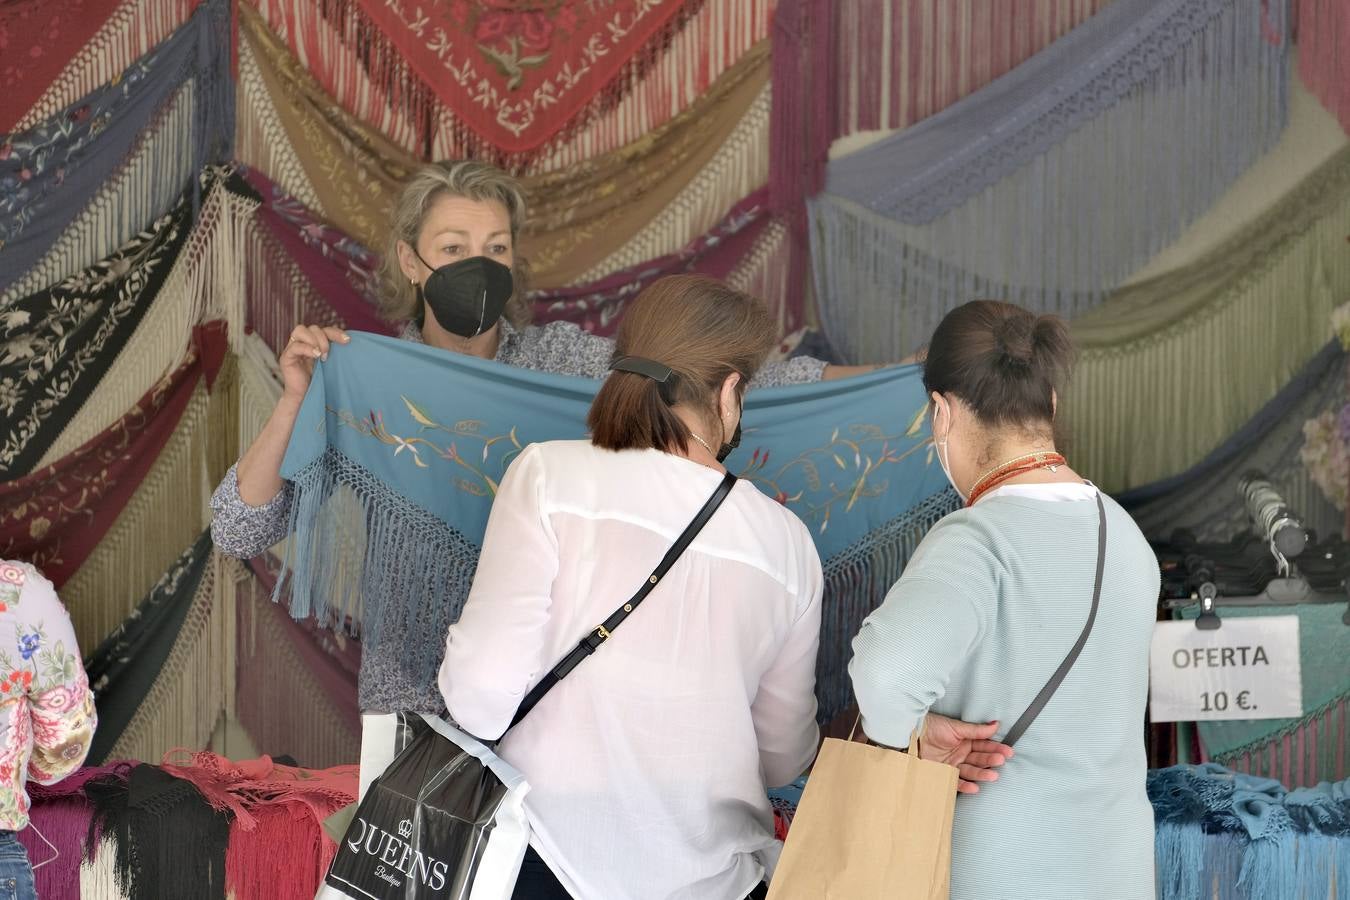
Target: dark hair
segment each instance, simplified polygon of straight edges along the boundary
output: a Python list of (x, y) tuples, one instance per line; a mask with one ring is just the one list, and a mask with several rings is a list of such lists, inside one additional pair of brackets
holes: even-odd
[[(686, 450), (691, 439), (688, 426), (671, 410), (674, 403), (693, 407), (711, 424), (719, 421), (718, 392), (728, 375), (739, 373), (741, 394), (766, 357), (774, 341), (775, 329), (765, 304), (716, 280), (702, 276), (682, 275), (663, 278), (642, 291), (627, 310), (616, 334), (615, 358), (630, 356), (648, 358), (671, 368), (676, 378), (670, 389), (671, 403), (662, 398), (659, 383), (645, 376), (621, 371), (611, 372), (592, 403), (588, 418), (593, 445), (613, 450), (653, 448), (668, 452)], [(712, 443), (714, 435), (702, 435)]]
[(924, 367), (924, 384), (927, 392), (954, 395), (970, 407), (983, 425), (994, 427), (1008, 425), (1027, 427), (1055, 420), (1053, 394), (1062, 391), (1070, 376), (1075, 353), (1066, 323), (1057, 316), (1035, 314), (1010, 303), (983, 300), (966, 303), (947, 314), (937, 328), (928, 347)]

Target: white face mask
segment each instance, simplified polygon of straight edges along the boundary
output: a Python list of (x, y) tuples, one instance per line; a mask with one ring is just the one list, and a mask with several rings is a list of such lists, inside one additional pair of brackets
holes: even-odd
[[(945, 434), (940, 440), (936, 436), (936, 414), (942, 411), (944, 407), (935, 408), (933, 429), (939, 462), (949, 482), (964, 503), (968, 497), (962, 492), (952, 476), (949, 464), (948, 440)], [(950, 432), (950, 405), (946, 409), (949, 419), (948, 435)]]

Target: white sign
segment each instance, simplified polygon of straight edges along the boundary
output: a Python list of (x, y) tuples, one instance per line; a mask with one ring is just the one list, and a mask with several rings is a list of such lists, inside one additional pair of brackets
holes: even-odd
[(1157, 623), (1152, 640), (1150, 666), (1150, 715), (1153, 722), (1268, 719), (1298, 717), (1303, 715), (1298, 616), (1223, 617), (1220, 629), (1200, 631), (1192, 620)]

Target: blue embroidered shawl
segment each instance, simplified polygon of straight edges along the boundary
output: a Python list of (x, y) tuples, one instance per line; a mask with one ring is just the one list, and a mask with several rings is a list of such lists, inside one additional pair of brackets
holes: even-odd
[[(458, 615), (468, 594), (493, 495), (506, 467), (529, 442), (585, 437), (585, 417), (598, 382), (524, 370), (383, 337), (354, 332), (351, 345), (333, 348), (331, 361), (318, 364), (281, 471), (296, 489), (287, 559), (294, 616), (317, 615), (332, 625), (347, 619), (378, 646), (383, 635), (401, 635), (406, 663), (418, 678), (434, 679), (448, 626)], [(879, 604), (928, 527), (954, 507), (956, 501), (932, 455), (925, 413), (926, 402), (917, 367), (903, 367), (849, 380), (751, 392), (746, 401), (744, 442), (728, 467), (798, 513), (816, 539), (826, 579), (818, 689), (823, 719), (847, 707), (849, 644), (866, 614)]]

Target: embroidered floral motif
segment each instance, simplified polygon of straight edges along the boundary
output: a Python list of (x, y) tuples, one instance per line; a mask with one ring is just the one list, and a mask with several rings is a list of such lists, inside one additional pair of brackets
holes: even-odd
[[(932, 439), (920, 436), (928, 406), (924, 405), (912, 418), (910, 425), (904, 435), (888, 435), (875, 425), (854, 423), (842, 432), (836, 428), (828, 442), (805, 451), (774, 469), (769, 468), (770, 450), (755, 448), (750, 464), (737, 475), (758, 485), (780, 503), (790, 508), (808, 525), (824, 534), (835, 511), (849, 512), (860, 499), (884, 496), (889, 486), (883, 467), (899, 463), (925, 448), (929, 451), (928, 463), (932, 462)], [(789, 495), (778, 484), (783, 478), (794, 471), (805, 478), (806, 486)], [(753, 431), (746, 435), (753, 440)]]
[[(468, 475), (452, 477), (451, 482), (457, 489), (476, 496), (496, 496), (500, 477), (509, 464), (523, 449), (514, 426), (506, 434), (486, 435), (481, 432), (483, 423), (471, 420), (460, 421), (448, 426), (436, 422), (410, 399), (403, 395), (408, 412), (422, 433), (439, 431), (453, 438), (448, 442), (439, 442), (420, 436), (404, 437), (390, 433), (385, 426), (383, 413), (373, 412), (361, 420), (345, 411), (331, 410), (341, 424), (393, 447), (396, 458), (407, 449), (412, 464), (420, 468), (430, 468), (429, 459), (438, 459), (450, 462), (461, 468)], [(475, 449), (461, 453), (458, 443), (462, 441)]]
[(542, 144), (622, 76), (657, 40), (700, 4), (686, 0), (608, 0), (603, 4), (576, 0), (484, 0), (480, 3), (446, 3), (429, 5), (408, 0), (356, 1), (390, 46), (385, 51), (402, 58), (464, 122), (503, 149), (513, 152)]
[(155, 298), (189, 232), (190, 208), (185, 204), (118, 249), (112, 256), (46, 290), (20, 299), (0, 322), (0, 404), (6, 411), (7, 432), (0, 433), (0, 471), (12, 477), (28, 471), (63, 424), (63, 412), (72, 411), (90, 389), (89, 384), (101, 377)]

